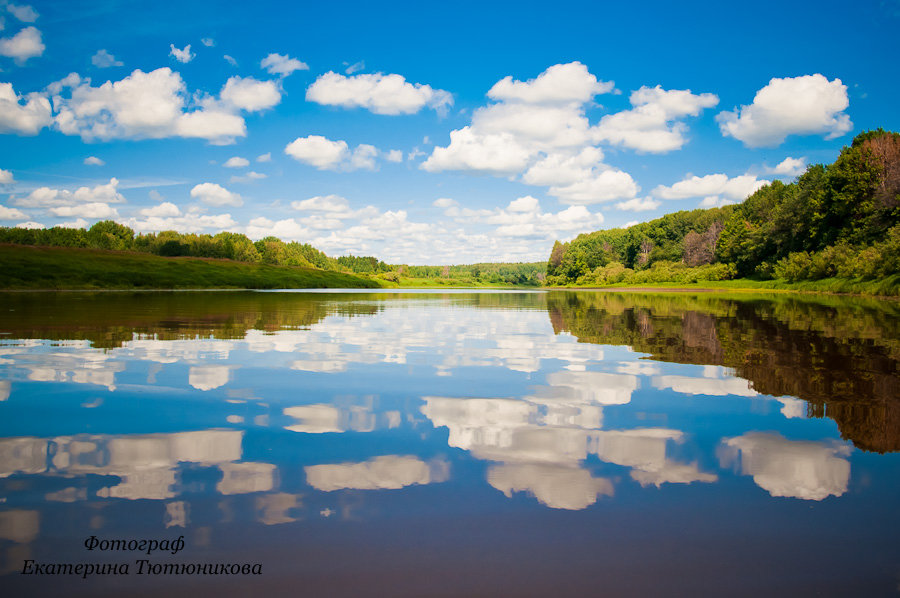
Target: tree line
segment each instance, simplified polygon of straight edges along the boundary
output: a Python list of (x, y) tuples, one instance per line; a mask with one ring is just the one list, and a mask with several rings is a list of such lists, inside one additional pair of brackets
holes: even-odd
[(656, 282), (689, 282), (741, 278), (798, 280), (816, 280), (825, 278), (872, 279), (900, 274), (900, 134), (880, 129), (859, 134), (849, 146), (843, 148), (833, 165), (813, 165), (793, 183), (785, 184), (776, 180), (753, 193), (742, 204), (674, 213), (624, 229), (612, 229), (580, 235), (570, 243), (554, 243), (547, 265), (548, 284), (602, 284)]

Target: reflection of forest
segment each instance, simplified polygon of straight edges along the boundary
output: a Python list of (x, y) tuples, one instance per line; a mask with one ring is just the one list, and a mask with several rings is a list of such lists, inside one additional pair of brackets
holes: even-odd
[(55, 340), (89, 340), (94, 348), (116, 348), (138, 335), (148, 335), (160, 340), (173, 340), (201, 337), (224, 339), (243, 339), (247, 331), (253, 329), (269, 331), (307, 327), (330, 315), (373, 315), (381, 309), (376, 305), (333, 301), (334, 296), (320, 294), (237, 292), (104, 292), (92, 293), (70, 292), (66, 293), (7, 293), (0, 296), (0, 329), (10, 338), (33, 338)]
[(582, 342), (630, 346), (660, 361), (732, 367), (736, 376), (748, 379), (756, 392), (777, 396), (790, 395), (807, 400), (809, 415), (835, 419), (843, 436), (862, 449), (880, 452), (900, 451), (900, 303), (852, 298), (767, 295), (643, 294), (639, 293), (553, 292), (547, 298), (549, 315), (555, 332), (569, 331)]
[(92, 292), (0, 293), (0, 331), (8, 338), (28, 338), (54, 340), (89, 340), (94, 348), (117, 348), (137, 335), (149, 335), (160, 340), (175, 340), (200, 337), (223, 339), (243, 339), (250, 329), (270, 331), (308, 327), (330, 315), (351, 316), (375, 315), (391, 302), (401, 298), (407, 303), (419, 301), (485, 308), (545, 310), (544, 293), (321, 293), (229, 291), (163, 292)]

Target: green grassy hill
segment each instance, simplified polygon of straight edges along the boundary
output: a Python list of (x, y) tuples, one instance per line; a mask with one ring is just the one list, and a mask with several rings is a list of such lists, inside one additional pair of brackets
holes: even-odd
[(272, 266), (218, 259), (207, 259), (191, 257), (162, 257), (150, 254), (75, 248), (0, 245), (0, 289), (159, 289), (226, 288), (270, 289), (275, 288), (378, 288), (380, 283), (370, 279), (342, 273), (294, 266)]

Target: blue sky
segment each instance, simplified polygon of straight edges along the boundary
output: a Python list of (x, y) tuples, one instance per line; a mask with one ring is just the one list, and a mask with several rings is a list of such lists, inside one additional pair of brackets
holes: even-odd
[(40, 2), (0, 3), (0, 226), (87, 226), (109, 217), (141, 231), (217, 232), (222, 229), (308, 242), (330, 254), (374, 255), (391, 263), (434, 264), (546, 259), (554, 239), (567, 240), (582, 232), (627, 225), (679, 210), (738, 202), (768, 180), (791, 180), (809, 164), (831, 162), (856, 133), (872, 128), (898, 129), (900, 2), (691, 3), (457, 2), (450, 5), (411, 3)]

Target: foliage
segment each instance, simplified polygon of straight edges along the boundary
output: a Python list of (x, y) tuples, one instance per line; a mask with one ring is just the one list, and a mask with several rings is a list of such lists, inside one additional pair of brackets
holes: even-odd
[[(900, 273), (900, 135), (880, 129), (859, 134), (850, 146), (845, 147), (832, 165), (812, 165), (796, 182), (785, 184), (777, 180), (757, 190), (739, 205), (677, 213), (624, 229), (607, 230), (581, 235), (569, 243), (555, 242), (547, 267), (549, 284), (639, 284), (649, 282), (679, 282), (692, 279), (711, 280), (739, 277), (770, 279), (774, 277), (790, 282), (836, 278), (870, 280)], [(607, 264), (619, 264), (630, 272), (606, 271)], [(719, 267), (695, 272), (681, 266)]]
[(183, 258), (169, 259), (153, 255), (84, 249), (0, 245), (0, 260), (5, 265), (0, 274), (0, 288), (12, 289), (195, 288), (312, 288), (335, 287), (379, 287), (378, 283), (372, 280), (342, 273), (287, 266), (277, 266), (195, 258)]

